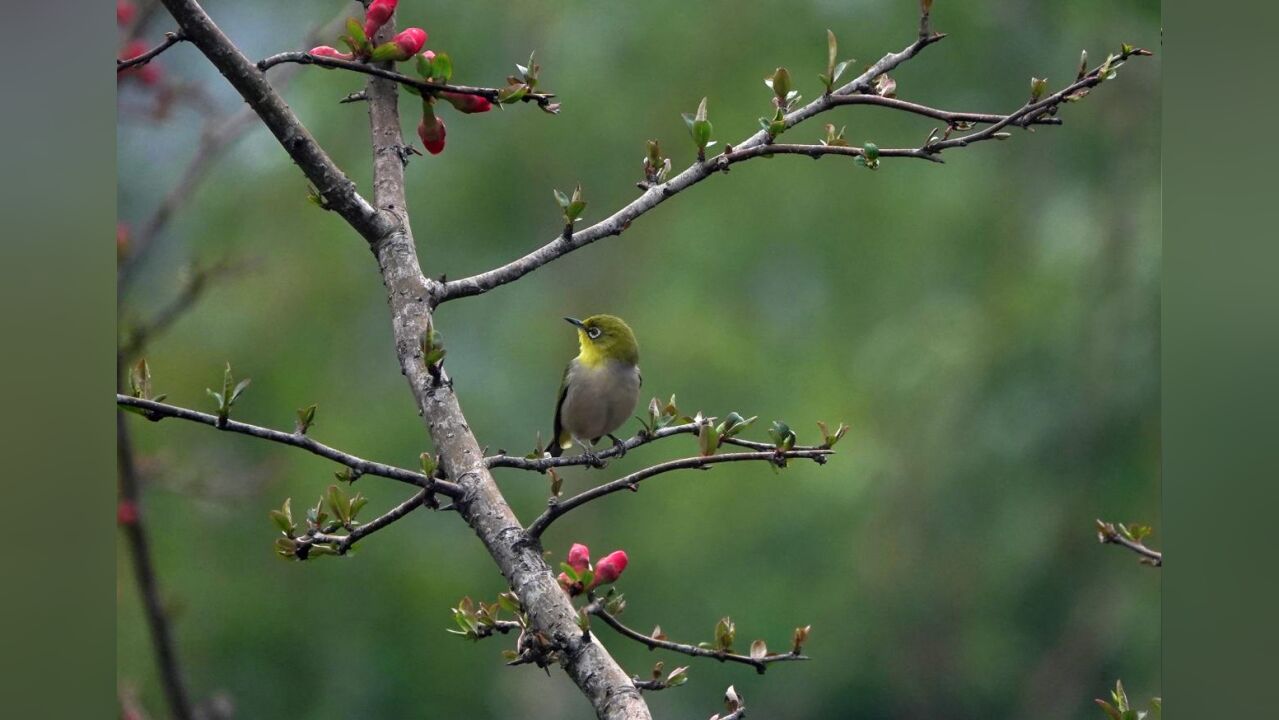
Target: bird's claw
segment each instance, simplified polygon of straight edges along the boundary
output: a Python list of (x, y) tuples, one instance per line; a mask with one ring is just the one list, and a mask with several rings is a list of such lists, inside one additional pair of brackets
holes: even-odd
[(617, 437), (611, 434), (607, 435), (613, 442), (613, 447), (616, 452), (616, 456), (620, 458), (624, 457), (627, 451), (626, 443)]

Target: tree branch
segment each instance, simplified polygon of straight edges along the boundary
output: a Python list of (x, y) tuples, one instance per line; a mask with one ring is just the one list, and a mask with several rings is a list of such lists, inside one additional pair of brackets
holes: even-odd
[[(457, 94), (483, 97), (494, 103), (499, 103), (499, 89), (431, 82), (400, 73), (381, 66), (358, 61), (350, 61), (334, 58), (314, 55), (304, 52), (292, 51), (279, 53), (265, 58), (257, 63), (258, 69), (264, 71), (281, 64), (292, 63), (335, 69), (340, 69), (390, 80), (426, 93), (448, 92)], [(546, 109), (555, 97), (554, 93), (527, 93), (520, 100), (524, 102), (534, 102)]]
[(334, 210), (371, 244), (395, 231), (395, 221), (392, 216), (379, 212), (358, 193), (354, 184), (328, 156), (267, 81), (263, 72), (241, 53), (194, 0), (163, 0), (165, 6), (177, 21), (182, 32), (210, 61), (241, 95), (315, 187), (326, 208)]
[[(884, 107), (927, 117), (945, 122), (950, 125), (961, 123), (991, 124), (1003, 121), (1008, 116), (996, 114), (946, 111), (915, 103), (873, 94), (854, 94), (852, 95), (834, 95), (829, 98), (831, 106), (870, 105)], [(1063, 120), (1054, 116), (1035, 119), (1034, 124), (1061, 125)]]
[(1114, 544), (1129, 549), (1141, 557), (1142, 563), (1156, 567), (1162, 567), (1162, 553), (1148, 547), (1139, 539), (1131, 534), (1127, 527), (1097, 519), (1098, 540), (1103, 544)]
[(157, 421), (167, 418), (175, 418), (199, 423), (225, 431), (254, 437), (299, 448), (346, 466), (359, 473), (384, 477), (421, 487), (454, 499), (461, 497), (462, 489), (453, 482), (436, 478), (428, 478), (422, 474), (385, 464), (362, 459), (318, 442), (301, 433), (289, 433), (228, 419), (225, 424), (220, 426), (218, 416), (159, 402), (117, 393), (117, 404), (122, 407), (139, 408), (147, 419)]
[[(1080, 99), (1088, 90), (1105, 81), (1108, 62), (1086, 73), (1074, 83), (1042, 100), (1029, 102), (1014, 113), (1007, 115), (949, 112), (868, 92), (874, 79), (913, 57), (924, 48), (946, 36), (921, 32), (920, 38), (901, 52), (888, 54), (860, 76), (829, 95), (825, 95), (785, 116), (784, 125), (788, 129), (813, 116), (840, 105), (870, 104), (922, 115), (945, 121), (952, 130), (960, 124), (990, 124), (983, 130), (959, 137), (930, 138), (922, 147), (879, 150), (879, 157), (908, 157), (942, 162), (938, 155), (945, 150), (988, 140), (1008, 137), (1002, 130), (1008, 126), (1025, 127), (1036, 124), (1057, 125), (1061, 120), (1053, 117), (1059, 105), (1069, 98)], [(725, 170), (729, 165), (756, 157), (780, 154), (800, 154), (815, 158), (827, 155), (865, 156), (864, 149), (844, 146), (788, 145), (775, 144), (767, 131), (762, 130), (739, 144), (727, 146), (722, 154), (694, 164), (663, 184), (648, 187), (639, 197), (606, 219), (575, 233), (563, 233), (550, 242), (519, 259), (489, 271), (445, 283), (440, 302), (480, 294), (515, 280), (547, 263), (602, 238), (621, 234), (636, 219), (672, 196), (704, 180), (717, 170)], [(1117, 58), (1120, 63), (1133, 56), (1150, 55), (1146, 50), (1126, 47)], [(921, 28), (927, 28), (927, 13), (921, 15)]]
[(752, 666), (760, 675), (765, 672), (769, 664), (780, 662), (809, 660), (808, 656), (795, 653), (770, 654), (758, 659), (750, 656), (712, 650), (695, 645), (672, 642), (651, 637), (628, 627), (604, 609), (601, 603), (597, 600), (584, 607), (588, 613), (598, 617), (621, 635), (644, 645), (651, 649), (662, 649), (695, 657), (709, 658), (722, 662), (731, 662)]
[[(570, 456), (551, 457), (546, 455), (536, 459), (500, 454), (485, 458), (486, 465), (490, 468), (512, 468), (542, 473), (552, 468), (598, 464), (585, 454)], [(595, 453), (596, 462), (618, 457), (636, 448), (662, 439), (685, 434), (696, 435), (701, 427), (696, 421), (682, 424), (663, 427), (652, 433), (644, 431), (624, 441), (620, 447), (614, 446)], [(747, 440), (735, 437), (721, 438), (720, 442), (759, 451), (772, 451), (776, 448), (772, 444)], [(825, 449), (815, 446), (796, 446), (793, 450), (820, 450)]]
[(710, 465), (730, 462), (759, 461), (781, 464), (786, 459), (810, 459), (822, 465), (833, 451), (828, 449), (811, 449), (782, 451), (771, 449), (767, 451), (732, 453), (684, 458), (661, 463), (585, 491), (563, 501), (553, 498), (549, 501), (547, 509), (530, 524), (527, 530), (528, 535), (534, 539), (539, 538), (551, 523), (568, 512), (591, 501), (622, 490), (637, 491), (639, 482), (664, 473), (684, 469), (708, 469)]
[[(440, 302), (481, 294), (513, 281), (560, 257), (603, 238), (621, 234), (634, 220), (656, 207), (669, 198), (709, 177), (716, 170), (712, 160), (697, 162), (663, 184), (650, 187), (637, 198), (607, 218), (571, 235), (562, 234), (536, 250), (515, 261), (480, 274), (445, 283)], [(863, 92), (869, 89), (874, 78), (898, 66), (944, 36), (936, 35), (918, 39), (900, 52), (887, 54), (863, 73), (828, 96), (823, 96), (785, 116), (785, 126), (789, 128), (832, 107), (831, 97)], [(746, 150), (770, 142), (769, 134), (762, 130), (732, 147), (738, 150)]]
[(185, 36), (180, 32), (166, 32), (164, 40), (157, 46), (135, 57), (125, 60), (116, 59), (117, 73), (149, 63), (152, 59), (159, 55), (170, 47), (186, 40)]
[[(130, 247), (117, 272), (117, 298), (122, 297), (129, 286), (139, 264), (154, 241), (172, 217), (192, 195), (222, 152), (252, 128), (256, 127), (261, 123), (252, 107), (244, 107), (232, 115), (216, 122), (207, 122), (201, 133), (199, 145), (180, 178), (172, 187), (145, 223), (141, 224), (129, 243)], [(303, 40), (304, 44), (318, 42), (321, 37), (331, 34), (343, 21), (347, 15), (345, 10), (329, 21), (313, 28)], [(275, 77), (275, 87), (283, 89), (296, 74), (301, 66), (294, 66), (278, 72)], [(152, 9), (159, 7), (158, 1), (151, 4)]]
[(118, 519), (127, 540), (139, 592), (150, 631), (162, 687), (172, 716), (178, 720), (189, 720), (193, 717), (192, 706), (179, 661), (169, 619), (159, 588), (150, 550), (149, 539), (141, 516), (140, 501), (141, 489), (132, 444), (129, 437), (127, 423), (117, 418), (117, 455), (119, 478), (119, 498)]

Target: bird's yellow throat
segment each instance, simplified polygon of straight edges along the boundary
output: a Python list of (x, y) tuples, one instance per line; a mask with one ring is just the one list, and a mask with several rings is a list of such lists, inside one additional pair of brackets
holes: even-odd
[(598, 367), (604, 363), (607, 358), (600, 347), (588, 337), (584, 330), (578, 329), (579, 345), (579, 354), (577, 358), (579, 364), (592, 368)]

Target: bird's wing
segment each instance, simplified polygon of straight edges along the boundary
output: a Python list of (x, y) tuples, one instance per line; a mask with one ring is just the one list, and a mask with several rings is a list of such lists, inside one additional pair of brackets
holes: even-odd
[(557, 399), (553, 427), (553, 435), (546, 449), (553, 457), (558, 457), (564, 451), (561, 435), (563, 431), (561, 416), (563, 406), (567, 393), (569, 372), (572, 364), (566, 367)]

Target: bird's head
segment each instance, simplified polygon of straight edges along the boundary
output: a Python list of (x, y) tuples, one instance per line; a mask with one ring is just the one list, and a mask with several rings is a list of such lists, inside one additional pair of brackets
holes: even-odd
[(579, 360), (588, 365), (595, 365), (607, 360), (614, 360), (634, 364), (638, 364), (638, 346), (633, 331), (622, 319), (611, 315), (594, 315), (582, 320), (566, 317), (565, 320), (577, 327), (580, 347)]

